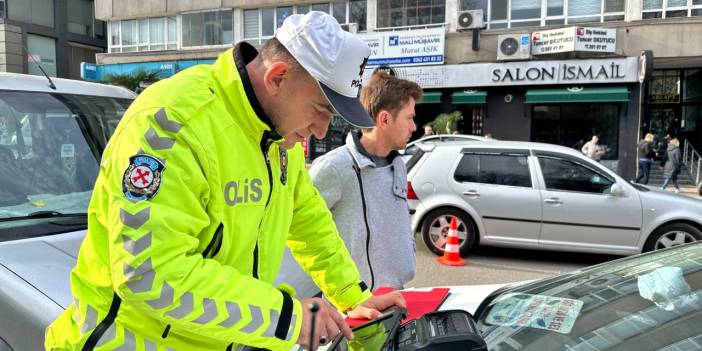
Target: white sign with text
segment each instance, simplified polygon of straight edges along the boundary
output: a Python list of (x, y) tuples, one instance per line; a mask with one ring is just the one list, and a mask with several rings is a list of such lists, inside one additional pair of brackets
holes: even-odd
[(532, 32), (532, 55), (538, 55), (577, 51), (590, 52), (612, 53), (616, 51), (616, 29), (612, 28), (572, 27), (568, 27), (544, 31)]
[(359, 33), (358, 36), (365, 41), (371, 50), (371, 54), (367, 63), (367, 67), (380, 66), (390, 66), (394, 67), (403, 66), (428, 65), (444, 64), (445, 29), (441, 27), (424, 29), (387, 32)]

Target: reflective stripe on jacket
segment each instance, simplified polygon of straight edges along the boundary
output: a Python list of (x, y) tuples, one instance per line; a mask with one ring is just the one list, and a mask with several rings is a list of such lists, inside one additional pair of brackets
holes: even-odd
[[(75, 301), (47, 330), (46, 348), (56, 350), (94, 349), (103, 350), (227, 350), (240, 343), (275, 350), (288, 350), (297, 340), (302, 323), (302, 305), (286, 292), (271, 285), (277, 274), (286, 243), (339, 310), (351, 309), (370, 296), (339, 236), (326, 205), (313, 186), (304, 166), (304, 155), (299, 145), (287, 152), (270, 138), (275, 134), (256, 112), (261, 107), (246, 94), (248, 78), (239, 73), (232, 50), (227, 50), (214, 64), (197, 66), (150, 86), (128, 109), (103, 154), (100, 171), (88, 210), (88, 230), (71, 275), (71, 286)], [(133, 173), (138, 155), (157, 166), (149, 181), (151, 191), (144, 200), (124, 195), (133, 174), (136, 179), (148, 171)], [(238, 44), (236, 51), (247, 51), (255, 56), (255, 50), (246, 44)]]

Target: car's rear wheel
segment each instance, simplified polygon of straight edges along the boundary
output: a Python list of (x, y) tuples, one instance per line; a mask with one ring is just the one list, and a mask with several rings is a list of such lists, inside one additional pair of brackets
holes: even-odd
[(451, 208), (441, 208), (433, 211), (425, 217), (422, 226), (422, 237), (425, 244), (432, 252), (439, 256), (443, 255), (445, 246), (447, 242), (448, 234), (450, 228), (451, 216), (457, 217), (457, 231), (459, 242), (459, 251), (461, 256), (467, 255), (477, 242), (478, 234), (476, 226), (472, 219), (469, 215), (459, 210)]
[(696, 227), (686, 223), (670, 223), (656, 229), (648, 238), (644, 246), (644, 252), (656, 250), (671, 247), (702, 240), (702, 232)]

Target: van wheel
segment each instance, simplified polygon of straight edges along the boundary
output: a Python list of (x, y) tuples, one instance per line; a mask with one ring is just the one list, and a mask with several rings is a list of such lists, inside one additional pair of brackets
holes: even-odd
[(697, 241), (702, 239), (702, 231), (692, 225), (684, 223), (671, 223), (657, 228), (648, 238), (644, 246), (644, 252), (667, 248)]
[(450, 208), (441, 208), (433, 211), (424, 218), (421, 231), (424, 243), (432, 252), (439, 256), (444, 255), (444, 248), (446, 244), (452, 215), (456, 217), (458, 226), (459, 251), (461, 256), (467, 255), (477, 242), (478, 234), (476, 226), (472, 219), (465, 213), (459, 210)]

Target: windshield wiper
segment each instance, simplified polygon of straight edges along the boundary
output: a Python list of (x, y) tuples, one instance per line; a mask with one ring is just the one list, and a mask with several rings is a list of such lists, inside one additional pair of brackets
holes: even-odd
[(87, 217), (87, 213), (63, 213), (56, 211), (50, 211), (44, 210), (42, 211), (38, 211), (30, 213), (25, 216), (18, 216), (14, 217), (0, 218), (0, 222), (28, 219), (43, 218), (62, 218), (83, 217)]

